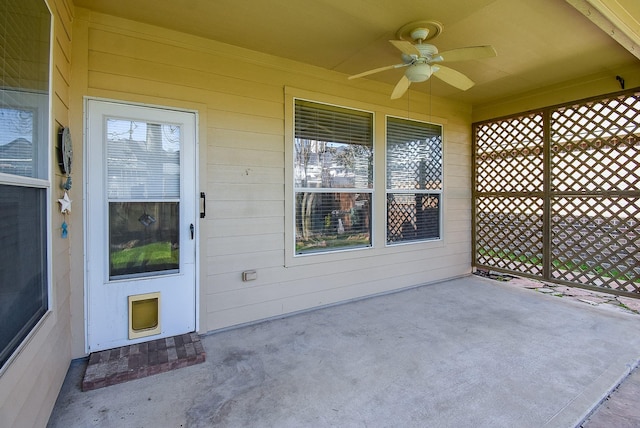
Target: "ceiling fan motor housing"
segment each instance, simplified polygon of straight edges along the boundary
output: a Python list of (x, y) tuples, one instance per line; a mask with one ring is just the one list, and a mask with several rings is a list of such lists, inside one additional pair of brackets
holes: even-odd
[(422, 57), (431, 57), (437, 54), (438, 50), (436, 46), (429, 44), (416, 44), (418, 45), (414, 45), (418, 50), (421, 54)]

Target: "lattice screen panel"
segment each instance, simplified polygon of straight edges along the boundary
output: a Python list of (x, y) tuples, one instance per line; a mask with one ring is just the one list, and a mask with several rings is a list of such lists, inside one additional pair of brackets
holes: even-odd
[(481, 265), (534, 275), (541, 275), (543, 267), (543, 237), (542, 230), (543, 202), (542, 198), (513, 197), (481, 197), (476, 199), (476, 262)]
[(636, 97), (622, 96), (616, 98), (563, 108), (552, 112), (551, 117), (551, 168), (552, 173), (551, 190), (557, 192), (599, 192), (640, 190), (640, 139), (638, 135), (640, 124), (640, 100)]
[(519, 192), (542, 191), (543, 165), (542, 151), (543, 143), (543, 123), (541, 113), (532, 115), (508, 119), (503, 121), (493, 122), (479, 126), (476, 131), (476, 188), (478, 192)]
[(552, 199), (553, 209), (551, 229), (552, 237), (552, 278), (567, 281), (630, 292), (640, 292), (640, 235), (639, 231), (640, 217), (640, 198), (608, 197), (560, 197)]
[(604, 290), (640, 298), (640, 92), (634, 90), (599, 99), (593, 99), (504, 119), (474, 125), (474, 219), (475, 265), (509, 271), (565, 284)]

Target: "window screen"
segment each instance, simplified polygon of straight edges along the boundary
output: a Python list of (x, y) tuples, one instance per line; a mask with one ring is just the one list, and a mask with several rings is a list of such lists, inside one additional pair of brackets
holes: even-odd
[(421, 122), (389, 117), (387, 123), (386, 180), (387, 212), (387, 244), (437, 239), (441, 237), (440, 229), (443, 174), (442, 130), (440, 126)]
[(305, 254), (371, 246), (371, 215), (373, 179), (373, 114), (366, 112), (300, 100), (295, 101), (294, 167), (296, 254)]
[(48, 309), (47, 226), (47, 209), (49, 150), (49, 69), (51, 16), (44, 0), (5, 0), (0, 2), (0, 222), (0, 330), (0, 366), (4, 365)]

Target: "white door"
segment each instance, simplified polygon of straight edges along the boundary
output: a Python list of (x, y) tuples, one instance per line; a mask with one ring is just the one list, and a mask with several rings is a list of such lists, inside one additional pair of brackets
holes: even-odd
[(88, 99), (86, 107), (86, 231), (86, 258), (87, 350), (91, 352), (194, 331), (196, 327), (196, 142), (196, 113)]

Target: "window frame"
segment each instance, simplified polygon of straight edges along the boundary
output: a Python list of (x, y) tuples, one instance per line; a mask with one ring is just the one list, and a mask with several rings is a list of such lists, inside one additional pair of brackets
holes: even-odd
[[(292, 124), (294, 129), (293, 134), (291, 151), (295, 151), (295, 141), (296, 137), (295, 132), (296, 114), (295, 114), (297, 102), (322, 105), (329, 107), (328, 110), (332, 107), (341, 110), (352, 110), (360, 115), (370, 115), (371, 119), (371, 149), (372, 153), (371, 176), (369, 187), (337, 187), (333, 188), (321, 187), (298, 187), (295, 182), (296, 159), (293, 155), (293, 210), (293, 237), (294, 241), (293, 252), (293, 257), (295, 258), (335, 253), (357, 251), (370, 249), (374, 247), (374, 225), (373, 216), (375, 201), (375, 112), (365, 109), (342, 105), (342, 104), (320, 101), (297, 96), (292, 97), (293, 107), (293, 113)], [(296, 250), (296, 234), (295, 230), (297, 218), (296, 215), (296, 197), (298, 193), (338, 194), (342, 193), (347, 194), (366, 194), (370, 195), (369, 200), (370, 205), (369, 210), (370, 221), (369, 230), (369, 244), (350, 247), (343, 247), (327, 250), (311, 251), (304, 253), (298, 253)]]
[[(51, 317), (53, 304), (52, 255), (53, 251), (52, 242), (52, 213), (51, 209), (52, 197), (52, 153), (53, 135), (52, 131), (53, 117), (53, 88), (55, 25), (54, 14), (47, 0), (40, 0), (45, 7), (49, 15), (48, 64), (48, 77), (46, 97), (46, 113), (38, 110), (37, 114), (38, 120), (37, 132), (42, 132), (39, 143), (43, 145), (37, 149), (38, 157), (36, 166), (42, 168), (41, 178), (24, 176), (6, 173), (0, 173), (0, 185), (27, 188), (41, 189), (45, 191), (42, 218), (44, 233), (44, 245), (42, 249), (45, 253), (44, 261), (45, 277), (43, 287), (46, 291), (46, 307), (44, 312), (14, 348), (4, 363), (0, 367), (0, 377), (5, 373), (43, 325)], [(31, 100), (38, 91), (25, 91), (17, 95), (29, 100), (26, 104), (26, 108), (33, 107)], [(6, 88), (7, 91), (18, 92), (16, 89)]]
[[(442, 128), (443, 160), (443, 182), (448, 172), (446, 161), (446, 130), (449, 122), (447, 118), (421, 112), (408, 112), (404, 109), (385, 104), (376, 103), (370, 100), (363, 101), (284, 85), (284, 229), (283, 235), (284, 243), (284, 267), (289, 268), (330, 263), (350, 262), (357, 259), (365, 260), (371, 257), (395, 255), (412, 258), (420, 252), (443, 248), (447, 243), (447, 236), (444, 218), (447, 213), (446, 190), (443, 184), (440, 219), (440, 239), (416, 242), (406, 245), (386, 245), (386, 199), (384, 190), (386, 185), (386, 151), (383, 143), (386, 139), (386, 115), (431, 123)], [(371, 219), (371, 247), (317, 253), (295, 256), (295, 219), (294, 162), (294, 119), (296, 98), (321, 103), (329, 104), (374, 113), (373, 132), (374, 161), (373, 176), (373, 189)]]
[[(384, 137), (385, 141), (384, 150), (384, 169), (385, 173), (384, 190), (384, 206), (385, 219), (384, 230), (385, 228), (384, 241), (386, 247), (398, 247), (406, 245), (415, 245), (433, 242), (444, 242), (444, 223), (443, 219), (444, 215), (445, 175), (445, 144), (444, 125), (430, 121), (391, 115), (385, 115), (385, 126)], [(436, 126), (440, 128), (441, 150), (441, 184), (439, 190), (431, 189), (413, 189), (409, 190), (391, 189), (388, 187), (387, 166), (388, 158), (387, 154), (388, 146), (388, 126), (390, 118), (402, 121), (415, 122), (421, 124)], [(389, 242), (388, 231), (388, 224), (389, 220), (388, 211), (388, 194), (407, 194), (438, 195), (439, 199), (438, 208), (438, 237), (394, 242)]]
[[(284, 186), (285, 190), (284, 213), (284, 267), (292, 267), (356, 259), (376, 251), (378, 234), (376, 230), (377, 224), (376, 218), (380, 215), (377, 212), (376, 183), (380, 176), (378, 173), (376, 164), (380, 162), (380, 150), (376, 150), (377, 129), (379, 124), (379, 114), (371, 104), (293, 87), (284, 86), (284, 126), (285, 145)], [(295, 132), (294, 128), (295, 110), (295, 103), (296, 99), (366, 112), (373, 115), (373, 127), (372, 142), (374, 151), (373, 182), (371, 201), (371, 210), (370, 227), (371, 245), (366, 247), (350, 248), (299, 255), (295, 255), (295, 189), (294, 182), (295, 170), (294, 147)]]

